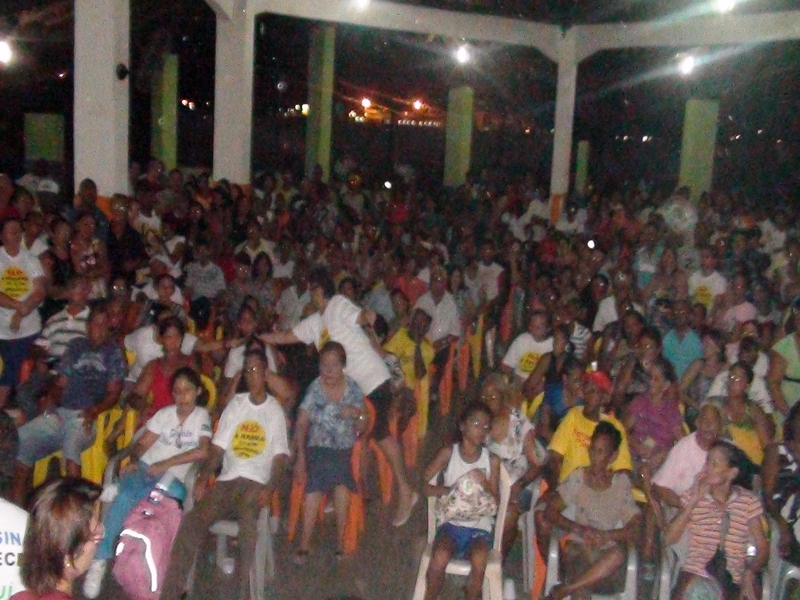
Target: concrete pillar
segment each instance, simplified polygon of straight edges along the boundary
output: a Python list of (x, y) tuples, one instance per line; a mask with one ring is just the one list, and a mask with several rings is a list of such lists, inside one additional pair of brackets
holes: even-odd
[(158, 77), (153, 80), (151, 92), (151, 154), (163, 162), (167, 170), (177, 167), (178, 115), (178, 56), (174, 54), (167, 54), (164, 58), (163, 67)]
[(213, 178), (217, 180), (224, 178), (239, 184), (249, 184), (251, 177), (251, 151), (253, 87), (254, 33), (254, 16), (246, 10), (246, 2), (239, 0), (229, 18), (218, 11), (216, 22), (216, 49), (215, 72)]
[(327, 181), (329, 177), (331, 157), (331, 133), (332, 105), (335, 63), (335, 24), (321, 24), (313, 29), (310, 41), (308, 75), (308, 103), (309, 107), (306, 124), (305, 174), (310, 177), (317, 163), (322, 166), (323, 180)]
[(130, 15), (129, 0), (74, 0), (74, 174), (76, 187), (83, 178), (91, 178), (96, 182), (100, 195), (108, 197), (115, 193), (128, 193), (129, 121), (129, 78), (121, 81), (116, 74), (116, 67), (119, 62), (129, 67)]
[(445, 186), (457, 186), (463, 184), (470, 166), (471, 156), (471, 143), (473, 124), (473, 110), (474, 92), (472, 88), (466, 86), (449, 90), (446, 123), (445, 161), (443, 182)]
[(576, 46), (573, 30), (569, 30), (559, 41), (558, 48), (559, 54), (556, 105), (554, 131), (553, 152), (551, 171), (551, 217), (556, 219), (560, 213), (560, 207), (569, 191), (573, 126), (577, 80), (578, 62), (576, 56)]
[(712, 181), (719, 106), (718, 101), (711, 100), (689, 99), (686, 104), (680, 163), (679, 186), (686, 186), (690, 188), (692, 200), (697, 200), (702, 192), (710, 190)]
[(584, 140), (578, 143), (576, 159), (576, 171), (574, 187), (576, 192), (580, 195), (585, 197), (588, 175), (589, 165), (590, 145), (588, 141)]

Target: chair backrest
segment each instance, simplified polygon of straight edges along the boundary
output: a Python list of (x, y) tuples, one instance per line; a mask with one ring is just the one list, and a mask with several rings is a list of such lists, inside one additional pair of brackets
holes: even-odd
[(206, 407), (208, 410), (212, 410), (215, 408), (217, 401), (217, 390), (216, 386), (214, 382), (210, 377), (201, 374), (201, 380), (203, 385), (207, 392), (208, 399), (207, 400)]
[[(503, 524), (505, 520), (508, 505), (510, 497), (511, 479), (505, 467), (501, 464), (499, 477), (500, 477), (499, 485), (500, 499), (496, 516), (493, 546), (494, 549), (500, 551), (502, 544)], [(436, 503), (437, 499), (433, 497), (428, 497), (428, 526), (427, 541), (433, 543), (438, 525), (436, 517)], [(431, 485), (435, 485), (440, 474), (436, 474), (429, 482)]]

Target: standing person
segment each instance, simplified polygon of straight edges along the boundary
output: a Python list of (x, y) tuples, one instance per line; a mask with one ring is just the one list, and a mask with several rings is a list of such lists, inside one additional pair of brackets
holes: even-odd
[[(318, 515), (319, 504), (323, 493), (332, 493), (336, 517), (339, 544), (343, 544), (350, 494), (356, 487), (351, 468), (352, 449), (358, 437), (367, 427), (367, 415), (362, 391), (355, 382), (344, 374), (347, 359), (343, 346), (336, 342), (328, 341), (319, 352), (320, 376), (312, 382), (300, 407), (293, 441), (296, 458), (294, 473), (296, 480), (306, 480), (305, 498), (303, 504), (303, 527), (300, 546), (293, 558), (295, 563), (302, 564), (307, 561), (310, 551), (310, 542)], [(343, 558), (346, 554), (340, 546), (336, 553), (336, 558)]]
[(19, 449), (16, 464), (12, 498), (21, 505), (25, 497), (29, 477), (35, 462), (58, 450), (63, 450), (67, 476), (78, 477), (81, 471), (81, 453), (89, 447), (95, 438), (95, 422), (100, 414), (117, 403), (121, 391), (125, 368), (125, 361), (120, 348), (111, 337), (107, 307), (105, 302), (92, 307), (87, 324), (87, 337), (80, 337), (71, 341), (57, 367), (58, 377), (55, 384), (62, 390), (59, 407), (36, 418), (19, 428)]
[[(184, 592), (189, 573), (211, 525), (221, 519), (236, 519), (239, 525), (239, 562), (237, 566), (238, 580), (237, 600), (248, 600), (251, 596), (250, 573), (257, 540), (257, 524), (261, 509), (268, 506), (274, 491), (279, 486), (289, 453), (285, 415), (277, 399), (268, 392), (266, 376), (267, 362), (263, 352), (248, 351), (245, 355), (244, 374), (249, 391), (233, 397), (223, 412), (206, 461), (198, 476), (194, 492), (197, 504), (182, 520), (172, 550), (168, 569), (163, 584), (160, 600), (178, 600)], [(221, 466), (222, 470), (214, 486), (209, 489), (209, 480)]]
[(409, 485), (399, 444), (389, 431), (389, 421), (392, 398), (390, 385), (391, 373), (383, 360), (373, 347), (362, 326), (374, 324), (376, 315), (373, 311), (361, 309), (346, 298), (335, 293), (334, 283), (327, 271), (318, 268), (309, 275), (309, 285), (312, 301), (318, 312), (303, 320), (290, 331), (274, 332), (260, 336), (263, 341), (272, 345), (306, 343), (314, 343), (321, 348), (329, 339), (341, 343), (348, 357), (345, 374), (352, 378), (372, 401), (376, 411), (376, 422), (372, 434), (388, 459), (397, 482), (399, 499), (393, 525), (399, 527), (406, 523), (420, 496)]
[(0, 410), (6, 406), (12, 389), (17, 383), (21, 365), (27, 357), (30, 346), (41, 330), (41, 318), (37, 309), (45, 298), (45, 276), (40, 260), (21, 247), (22, 235), (22, 227), (19, 219), (11, 218), (1, 224), (0, 236), (3, 246), (0, 250), (0, 355), (4, 366), (0, 380)]
[(93, 559), (99, 542), (103, 537), (103, 528), (100, 519), (100, 487), (83, 479), (68, 478), (54, 481), (40, 490), (34, 503), (23, 547), (25, 563), (22, 569), (22, 580), (27, 590), (14, 595), (13, 600), (35, 600), (46, 597), (50, 600), (71, 600), (75, 581), (87, 571)]

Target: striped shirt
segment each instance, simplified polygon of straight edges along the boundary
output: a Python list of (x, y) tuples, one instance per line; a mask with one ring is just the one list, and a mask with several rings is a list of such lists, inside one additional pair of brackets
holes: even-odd
[[(719, 544), (723, 519), (726, 510), (730, 516), (728, 531), (725, 540), (725, 551), (728, 569), (735, 583), (740, 583), (744, 570), (744, 561), (746, 549), (751, 537), (749, 530), (750, 524), (754, 519), (760, 519), (764, 512), (758, 496), (752, 492), (739, 487), (734, 487), (732, 494), (726, 506), (721, 506), (708, 494), (698, 501), (691, 514), (688, 528), (689, 538), (688, 556), (682, 570), (704, 577), (708, 577), (705, 567), (716, 551)], [(681, 497), (682, 506), (688, 505), (692, 492), (690, 488)]]
[(60, 358), (64, 353), (70, 341), (79, 337), (85, 337), (87, 332), (87, 322), (90, 311), (89, 307), (86, 307), (75, 316), (70, 314), (66, 308), (50, 317), (46, 323), (41, 333), (41, 338), (45, 340), (48, 348), (48, 352), (50, 356)]

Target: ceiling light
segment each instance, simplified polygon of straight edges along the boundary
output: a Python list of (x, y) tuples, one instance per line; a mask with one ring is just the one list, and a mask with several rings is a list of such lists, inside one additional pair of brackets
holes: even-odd
[(2, 40), (0, 43), (0, 63), (5, 64), (10, 64), (13, 55), (11, 47), (8, 41)]
[(459, 46), (455, 53), (455, 58), (459, 64), (466, 64), (470, 59), (470, 54), (469, 47), (465, 44), (460, 46)]

